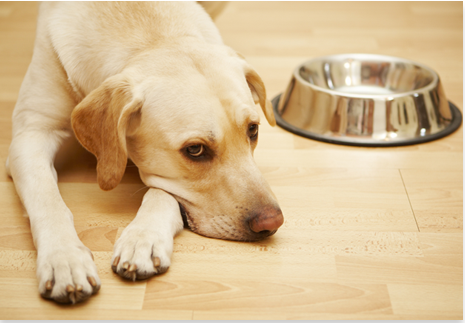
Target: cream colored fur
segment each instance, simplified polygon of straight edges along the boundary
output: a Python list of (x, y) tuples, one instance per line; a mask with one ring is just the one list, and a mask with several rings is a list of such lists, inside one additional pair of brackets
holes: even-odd
[[(73, 215), (60, 196), (53, 160), (63, 141), (74, 133), (83, 146), (97, 157), (98, 183), (102, 189), (110, 190), (120, 183), (129, 157), (138, 167), (142, 181), (150, 187), (134, 220), (124, 231), (115, 245), (112, 266), (114, 271), (125, 278), (142, 279), (167, 270), (170, 264), (174, 236), (183, 228), (182, 212), (192, 231), (210, 237), (238, 240), (258, 240), (273, 234), (266, 226), (273, 218), (272, 228), (282, 225), (282, 215), (274, 195), (257, 168), (252, 156), (256, 143), (253, 126), (259, 124), (259, 114), (255, 104), (260, 104), (270, 125), (275, 122), (262, 80), (245, 60), (224, 44), (209, 15), (197, 3), (166, 2), (123, 3), (57, 2), (41, 4), (33, 58), (22, 85), (13, 116), (13, 137), (6, 166), (13, 178), (18, 193), (29, 215), (34, 242), (38, 252), (37, 274), (41, 296), (60, 302), (79, 302), (96, 293), (101, 285), (90, 250), (79, 240), (73, 225)], [(193, 147), (203, 149), (204, 154), (195, 159), (188, 151)]]

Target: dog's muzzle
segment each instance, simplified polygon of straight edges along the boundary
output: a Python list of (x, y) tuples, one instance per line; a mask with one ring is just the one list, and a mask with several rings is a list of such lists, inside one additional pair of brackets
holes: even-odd
[[(181, 213), (185, 228), (188, 228), (194, 232), (211, 238), (215, 238), (238, 241), (257, 241), (262, 240), (274, 234), (284, 222), (283, 214), (279, 207), (270, 206), (259, 209), (259, 211), (249, 213), (249, 215), (244, 217), (243, 221), (236, 222), (236, 227), (224, 221), (224, 217), (221, 216), (213, 218), (208, 222), (206, 226), (202, 226), (201, 223), (197, 223), (183, 204), (179, 203)], [(205, 230), (205, 228), (209, 228), (210, 230)]]

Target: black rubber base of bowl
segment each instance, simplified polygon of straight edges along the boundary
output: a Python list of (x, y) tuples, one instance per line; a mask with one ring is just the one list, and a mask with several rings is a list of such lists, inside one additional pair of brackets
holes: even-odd
[(381, 141), (379, 142), (352, 142), (344, 140), (339, 140), (336, 138), (330, 138), (326, 136), (311, 133), (298, 128), (288, 123), (283, 119), (281, 117), (278, 112), (278, 105), (281, 94), (278, 94), (272, 101), (273, 109), (277, 124), (284, 129), (297, 135), (311, 139), (328, 143), (351, 146), (370, 147), (388, 147), (412, 145), (428, 142), (442, 138), (452, 133), (459, 128), (462, 122), (462, 115), (459, 109), (454, 104), (449, 101), (449, 105), (452, 113), (452, 122), (443, 130), (437, 133), (423, 136), (418, 138), (402, 140), (390, 142)]

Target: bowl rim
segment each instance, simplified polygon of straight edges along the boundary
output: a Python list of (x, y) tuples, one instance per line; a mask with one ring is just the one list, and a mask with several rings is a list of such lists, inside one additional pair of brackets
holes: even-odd
[[(414, 95), (420, 92), (428, 91), (433, 89), (439, 84), (439, 75), (431, 68), (423, 64), (404, 58), (386, 55), (359, 53), (347, 53), (343, 54), (339, 54), (316, 57), (305, 61), (300, 64), (294, 69), (293, 76), (302, 83), (312, 88), (316, 91), (322, 92), (341, 97), (368, 99), (385, 99), (389, 101), (395, 98), (404, 97)], [(348, 58), (362, 60), (369, 60), (367, 59), (394, 62), (399, 62), (412, 64), (426, 70), (432, 74), (433, 78), (431, 82), (425, 86), (414, 90), (409, 91), (385, 94), (359, 94), (351, 92), (346, 92), (323, 88), (307, 81), (300, 74), (301, 68), (305, 65), (312, 62), (326, 60), (338, 61)]]
[(361, 147), (393, 147), (414, 145), (428, 142), (442, 138), (451, 134), (457, 130), (462, 125), (462, 112), (452, 102), (447, 101), (452, 114), (452, 118), (451, 121), (447, 127), (436, 133), (426, 135), (413, 138), (388, 141), (368, 139), (360, 139), (340, 137), (333, 137), (314, 133), (297, 127), (284, 120), (278, 110), (278, 105), (283, 93), (280, 93), (271, 100), (273, 111), (276, 119), (277, 125), (286, 130), (299, 136), (317, 141), (346, 146)]

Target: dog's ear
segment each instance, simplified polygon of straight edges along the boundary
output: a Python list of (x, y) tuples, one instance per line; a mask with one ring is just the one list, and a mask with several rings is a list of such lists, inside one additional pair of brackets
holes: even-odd
[(121, 180), (124, 174), (127, 162), (126, 132), (130, 119), (140, 112), (142, 105), (142, 100), (134, 97), (131, 85), (127, 79), (121, 75), (117, 75), (108, 79), (99, 87), (93, 91), (80, 102), (74, 109), (71, 116), (71, 121), (74, 132), (78, 140), (85, 148), (96, 156), (97, 160), (97, 177), (100, 188), (104, 190), (110, 190), (116, 187)]
[(263, 81), (254, 69), (247, 65), (246, 66), (245, 71), (245, 75), (247, 82), (252, 94), (255, 104), (259, 103), (265, 115), (268, 122), (271, 126), (275, 126), (276, 122), (271, 103), (266, 94), (266, 90)]
[(230, 56), (240, 60), (244, 68), (244, 71), (247, 82), (252, 94), (255, 104), (259, 103), (263, 111), (268, 122), (271, 126), (275, 126), (276, 122), (271, 103), (268, 99), (266, 94), (266, 90), (264, 84), (262, 80), (258, 74), (246, 61), (244, 56), (238, 52), (227, 46), (224, 46), (227, 52)]

